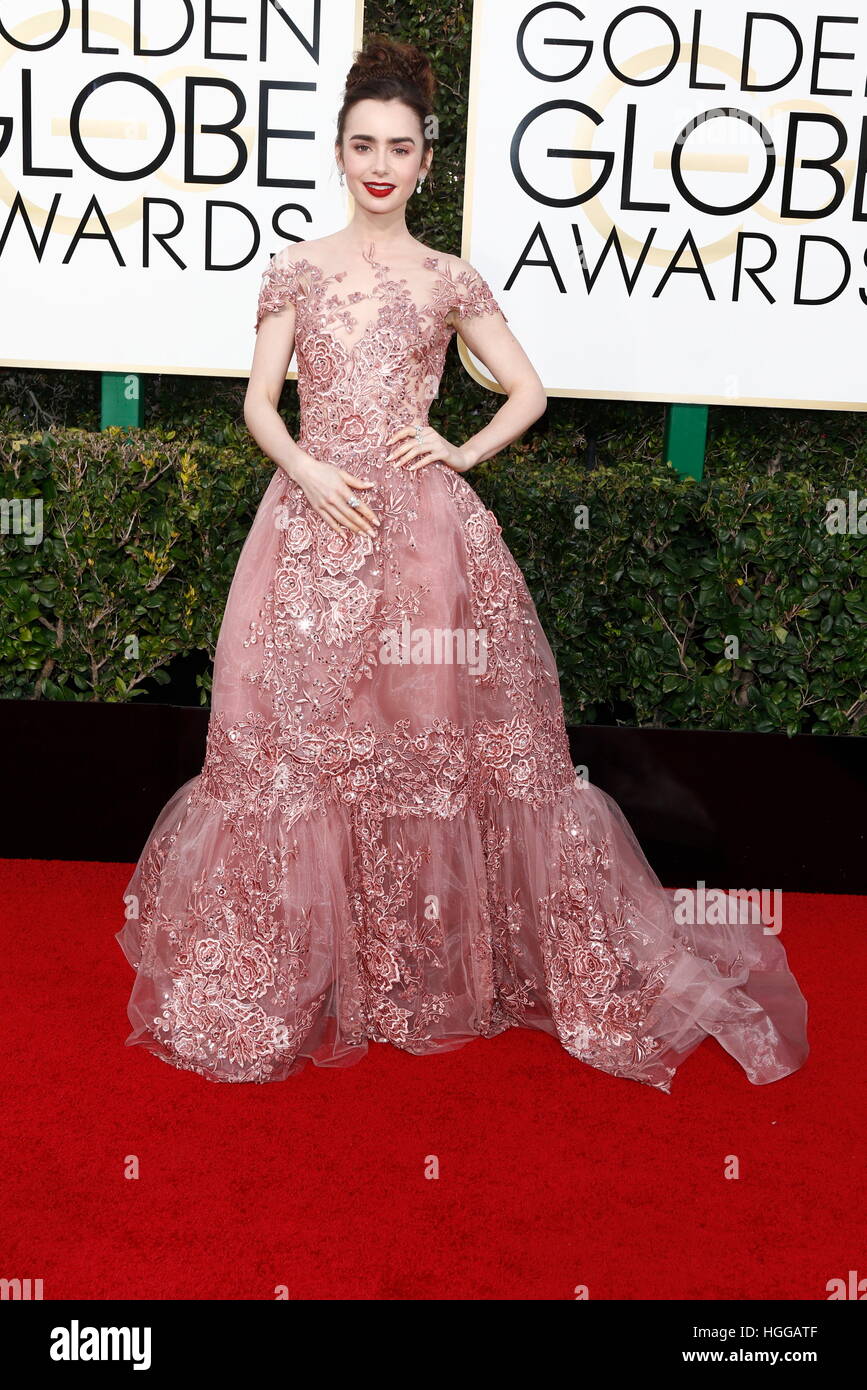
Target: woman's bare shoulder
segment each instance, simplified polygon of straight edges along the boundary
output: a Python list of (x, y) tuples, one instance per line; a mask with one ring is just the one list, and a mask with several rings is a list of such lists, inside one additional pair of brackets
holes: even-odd
[(441, 268), (447, 272), (452, 279), (460, 278), (468, 279), (476, 274), (475, 268), (468, 260), (454, 253), (440, 251), (430, 247), (429, 254), (436, 258)]
[(328, 236), (295, 241), (286, 243), (274, 253), (274, 262), (282, 268), (287, 268), (302, 261), (315, 265), (322, 263), (323, 257), (327, 257), (328, 252), (333, 243), (334, 239), (333, 234)]
[(448, 252), (432, 246), (427, 246), (422, 243), (418, 243), (419, 251), (424, 257), (437, 260), (441, 266), (453, 269), (458, 265), (460, 258)]

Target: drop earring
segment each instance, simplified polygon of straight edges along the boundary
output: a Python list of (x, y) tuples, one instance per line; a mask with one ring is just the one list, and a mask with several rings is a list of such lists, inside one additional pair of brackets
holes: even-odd
[(342, 168), (340, 171), (339, 185), (342, 187), (344, 186), (344, 172)]
[(417, 193), (421, 193), (424, 180), (424, 178), (420, 177), (417, 187)]

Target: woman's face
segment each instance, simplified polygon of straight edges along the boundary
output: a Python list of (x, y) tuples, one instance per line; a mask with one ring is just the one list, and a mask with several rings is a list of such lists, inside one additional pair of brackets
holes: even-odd
[(336, 152), (344, 170), (349, 190), (358, 204), (370, 211), (392, 211), (408, 201), (421, 174), (428, 170), (432, 157), (432, 150), (425, 151), (419, 118), (415, 111), (396, 98), (386, 101), (367, 98), (359, 101), (350, 108), (345, 121), (342, 160), (338, 146)]

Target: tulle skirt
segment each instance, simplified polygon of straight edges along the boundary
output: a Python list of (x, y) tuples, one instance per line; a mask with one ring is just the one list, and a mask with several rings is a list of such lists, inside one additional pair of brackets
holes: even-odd
[(514, 1026), (543, 1029), (580, 1062), (669, 1092), (677, 1066), (710, 1033), (758, 1085), (798, 1070), (807, 1058), (806, 1005), (774, 927), (731, 897), (728, 910), (704, 915), (662, 888), (615, 800), (572, 770), (554, 659), (522, 575), (502, 539), (498, 522), (460, 475), (438, 463), (409, 476), (370, 465), (369, 502), (383, 521), (376, 538), (331, 531), (279, 469), (270, 481), (239, 559), (219, 636), (205, 764), (161, 810), (125, 891), (126, 919), (116, 938), (134, 971), (128, 1042), (213, 1081), (282, 1081), (306, 1065), (351, 1066), (378, 1040), (418, 1055), (454, 1049)]

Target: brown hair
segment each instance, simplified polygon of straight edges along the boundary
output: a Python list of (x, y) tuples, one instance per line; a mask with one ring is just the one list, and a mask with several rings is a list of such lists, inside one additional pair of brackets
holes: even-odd
[(424, 153), (433, 145), (433, 139), (428, 133), (428, 118), (433, 115), (433, 103), (437, 82), (431, 63), (426, 54), (413, 45), (393, 40), (383, 34), (373, 34), (362, 49), (357, 51), (347, 77), (343, 100), (337, 119), (337, 143), (342, 145), (348, 111), (356, 102), (366, 99), (384, 100), (397, 99), (416, 111), (421, 125)]

